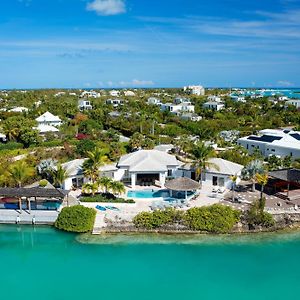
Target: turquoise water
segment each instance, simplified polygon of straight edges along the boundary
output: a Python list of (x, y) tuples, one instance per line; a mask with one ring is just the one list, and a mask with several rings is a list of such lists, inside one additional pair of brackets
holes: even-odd
[[(154, 190), (149, 189), (149, 190), (129, 191), (127, 193), (127, 197), (132, 198), (144, 199), (161, 198), (161, 197), (166, 199), (170, 200), (178, 198), (183, 198), (185, 197), (184, 192), (175, 192), (174, 191), (173, 196), (176, 196), (176, 198), (171, 198), (170, 196), (170, 192), (167, 190)], [(188, 196), (192, 195), (193, 194), (192, 192), (188, 192)]]
[(162, 198), (160, 197), (166, 198), (170, 196), (170, 195), (169, 191), (165, 190), (160, 190), (156, 191), (152, 190), (141, 190), (137, 191), (128, 191), (127, 196), (127, 197), (132, 198), (142, 198), (146, 199), (155, 198)]
[(300, 232), (281, 234), (268, 234), (253, 236), (187, 236), (177, 237), (153, 235), (144, 236), (122, 235), (101, 237), (79, 236), (58, 232), (51, 228), (44, 227), (40, 228), (7, 226), (0, 226), (1, 284), (1, 299), (39, 299), (44, 300), (120, 299), (124, 300), (147, 299), (181, 299), (237, 299), (241, 300), (256, 299), (300, 299), (300, 280)]

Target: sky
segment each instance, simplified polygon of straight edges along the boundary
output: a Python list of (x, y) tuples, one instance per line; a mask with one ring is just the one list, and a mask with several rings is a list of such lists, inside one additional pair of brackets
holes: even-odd
[(285, 88), (300, 87), (300, 0), (97, 0), (0, 0), (0, 88), (106, 88), (177, 87), (200, 84), (206, 87), (280, 87)]

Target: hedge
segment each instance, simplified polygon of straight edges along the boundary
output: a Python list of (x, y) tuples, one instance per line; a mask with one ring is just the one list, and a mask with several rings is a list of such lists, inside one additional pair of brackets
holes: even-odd
[(94, 224), (96, 213), (95, 209), (86, 207), (79, 205), (75, 205), (77, 206), (67, 207), (63, 208), (58, 217), (55, 223), (55, 227), (61, 230), (70, 232), (83, 233), (92, 231)]
[(5, 144), (0, 143), (0, 151), (4, 150), (8, 150), (23, 149), (24, 147), (22, 143), (14, 142), (9, 142), (7, 143), (3, 143)]
[(84, 196), (80, 198), (80, 201), (83, 202), (90, 202), (115, 203), (126, 203), (131, 204), (135, 203), (135, 201), (131, 199), (125, 200), (127, 199), (122, 198), (112, 197), (107, 197), (101, 194), (97, 194), (93, 196)]

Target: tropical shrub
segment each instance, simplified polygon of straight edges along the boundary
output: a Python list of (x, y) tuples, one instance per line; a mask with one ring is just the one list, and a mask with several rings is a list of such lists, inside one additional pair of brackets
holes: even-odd
[(94, 202), (111, 203), (134, 203), (136, 202), (132, 199), (128, 199), (128, 200), (122, 198), (116, 197), (113, 195), (108, 193), (105, 193), (101, 194), (95, 194), (93, 197), (92, 195), (88, 196), (84, 196), (80, 198), (80, 201), (83, 202)]
[(48, 183), (49, 182), (45, 179), (43, 179), (39, 181), (39, 187), (46, 187)]
[(14, 142), (9, 142), (5, 144), (0, 144), (0, 151), (3, 150), (9, 150), (22, 149), (24, 147), (22, 143)]
[(90, 232), (93, 228), (96, 215), (96, 211), (92, 208), (88, 208), (80, 205), (75, 205), (77, 206), (67, 207), (63, 208), (58, 217), (55, 223), (55, 227), (61, 230), (72, 232), (81, 233)]
[(211, 206), (199, 207), (192, 208), (187, 211), (184, 217), (185, 224), (192, 230), (201, 231), (205, 231), (213, 233), (226, 233), (231, 231), (233, 227), (240, 219), (240, 212), (236, 210), (226, 206), (217, 204)]

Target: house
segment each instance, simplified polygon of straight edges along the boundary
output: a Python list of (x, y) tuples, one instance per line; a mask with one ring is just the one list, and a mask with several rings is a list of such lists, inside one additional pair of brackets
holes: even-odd
[(161, 111), (168, 111), (174, 114), (178, 114), (184, 112), (194, 112), (194, 105), (190, 104), (192, 103), (188, 101), (189, 102), (183, 102), (178, 104), (172, 103), (161, 104)]
[(13, 112), (20, 113), (27, 112), (30, 110), (28, 108), (24, 107), (15, 107), (11, 109), (10, 108), (9, 112)]
[(203, 186), (210, 186), (215, 187), (213, 186), (223, 187), (227, 189), (231, 189), (233, 184), (231, 177), (236, 175), (238, 178), (236, 182), (238, 184), (240, 181), (241, 172), (244, 166), (230, 161), (219, 158), (212, 158), (208, 160), (212, 166), (203, 172), (202, 181)]
[(231, 95), (230, 97), (232, 101), (237, 102), (246, 102), (245, 97), (244, 96), (236, 95)]
[[(83, 163), (84, 163), (86, 159), (76, 159), (63, 164), (62, 165), (62, 166), (66, 172), (67, 176), (63, 184), (63, 188), (66, 190), (69, 190), (73, 188), (81, 188), (84, 183), (88, 182), (88, 179), (84, 177), (83, 168)], [(99, 172), (100, 176), (107, 177), (114, 179), (114, 175), (117, 170), (115, 163), (110, 165), (106, 165), (102, 166), (99, 168)]]
[(139, 185), (154, 184), (155, 182), (159, 182), (160, 186), (163, 187), (166, 181), (166, 179), (176, 177), (176, 173), (178, 168), (180, 164), (176, 157), (165, 152), (157, 150), (140, 150), (121, 157), (117, 165), (118, 170), (115, 175), (116, 180), (130, 183), (131, 187), (134, 188), (137, 184)]
[(294, 106), (297, 108), (295, 109), (300, 109), (300, 99), (292, 99), (290, 100), (285, 102), (285, 106), (286, 108), (290, 105)]
[(59, 131), (59, 129), (58, 128), (51, 125), (43, 124), (39, 124), (38, 126), (34, 128), (34, 129), (38, 130), (41, 135), (48, 133), (58, 133)]
[(207, 97), (207, 101), (210, 102), (222, 102), (222, 100), (219, 96), (211, 95)]
[(80, 98), (100, 98), (101, 96), (102, 95), (98, 92), (92, 91), (83, 91), (80, 96)]
[(284, 130), (265, 129), (260, 131), (258, 135), (252, 135), (241, 138), (237, 140), (238, 145), (243, 146), (250, 154), (258, 150), (265, 157), (273, 155), (281, 157), (292, 156), (293, 159), (300, 158), (300, 131)]
[(38, 125), (49, 125), (57, 127), (61, 125), (62, 123), (61, 119), (57, 116), (56, 116), (49, 112), (45, 112), (45, 113), (37, 118), (36, 119)]
[(194, 95), (201, 96), (205, 95), (205, 91), (204, 87), (199, 85), (200, 86), (186, 86), (184, 87), (184, 91), (188, 94)]
[(175, 104), (189, 103), (191, 104), (190, 100), (186, 98), (180, 97), (176, 97), (173, 102)]
[(107, 101), (106, 99), (106, 104), (111, 105), (114, 107), (117, 107), (124, 104), (124, 100), (120, 99), (108, 99)]
[(190, 113), (188, 112), (186, 113), (182, 113), (180, 116), (181, 119), (183, 120), (196, 122), (202, 120), (202, 117), (194, 113)]
[(90, 101), (89, 100), (85, 100), (81, 99), (78, 102), (78, 107), (80, 111), (88, 110), (92, 110), (93, 107), (92, 106)]
[(135, 93), (134, 92), (129, 90), (130, 91), (124, 91), (124, 95), (127, 97), (131, 97), (135, 96)]
[(152, 97), (148, 98), (148, 99), (147, 103), (151, 105), (161, 105), (161, 100), (157, 98), (153, 97)]
[(218, 111), (223, 109), (225, 108), (225, 104), (223, 103), (218, 102), (214, 102), (210, 101), (212, 102), (206, 102), (203, 104), (203, 108), (205, 109), (209, 109)]
[(66, 92), (59, 92), (55, 94), (54, 93), (54, 97), (58, 97), (62, 96), (66, 94)]
[(120, 96), (120, 92), (116, 90), (113, 90), (109, 91), (109, 94), (113, 97), (119, 97)]

